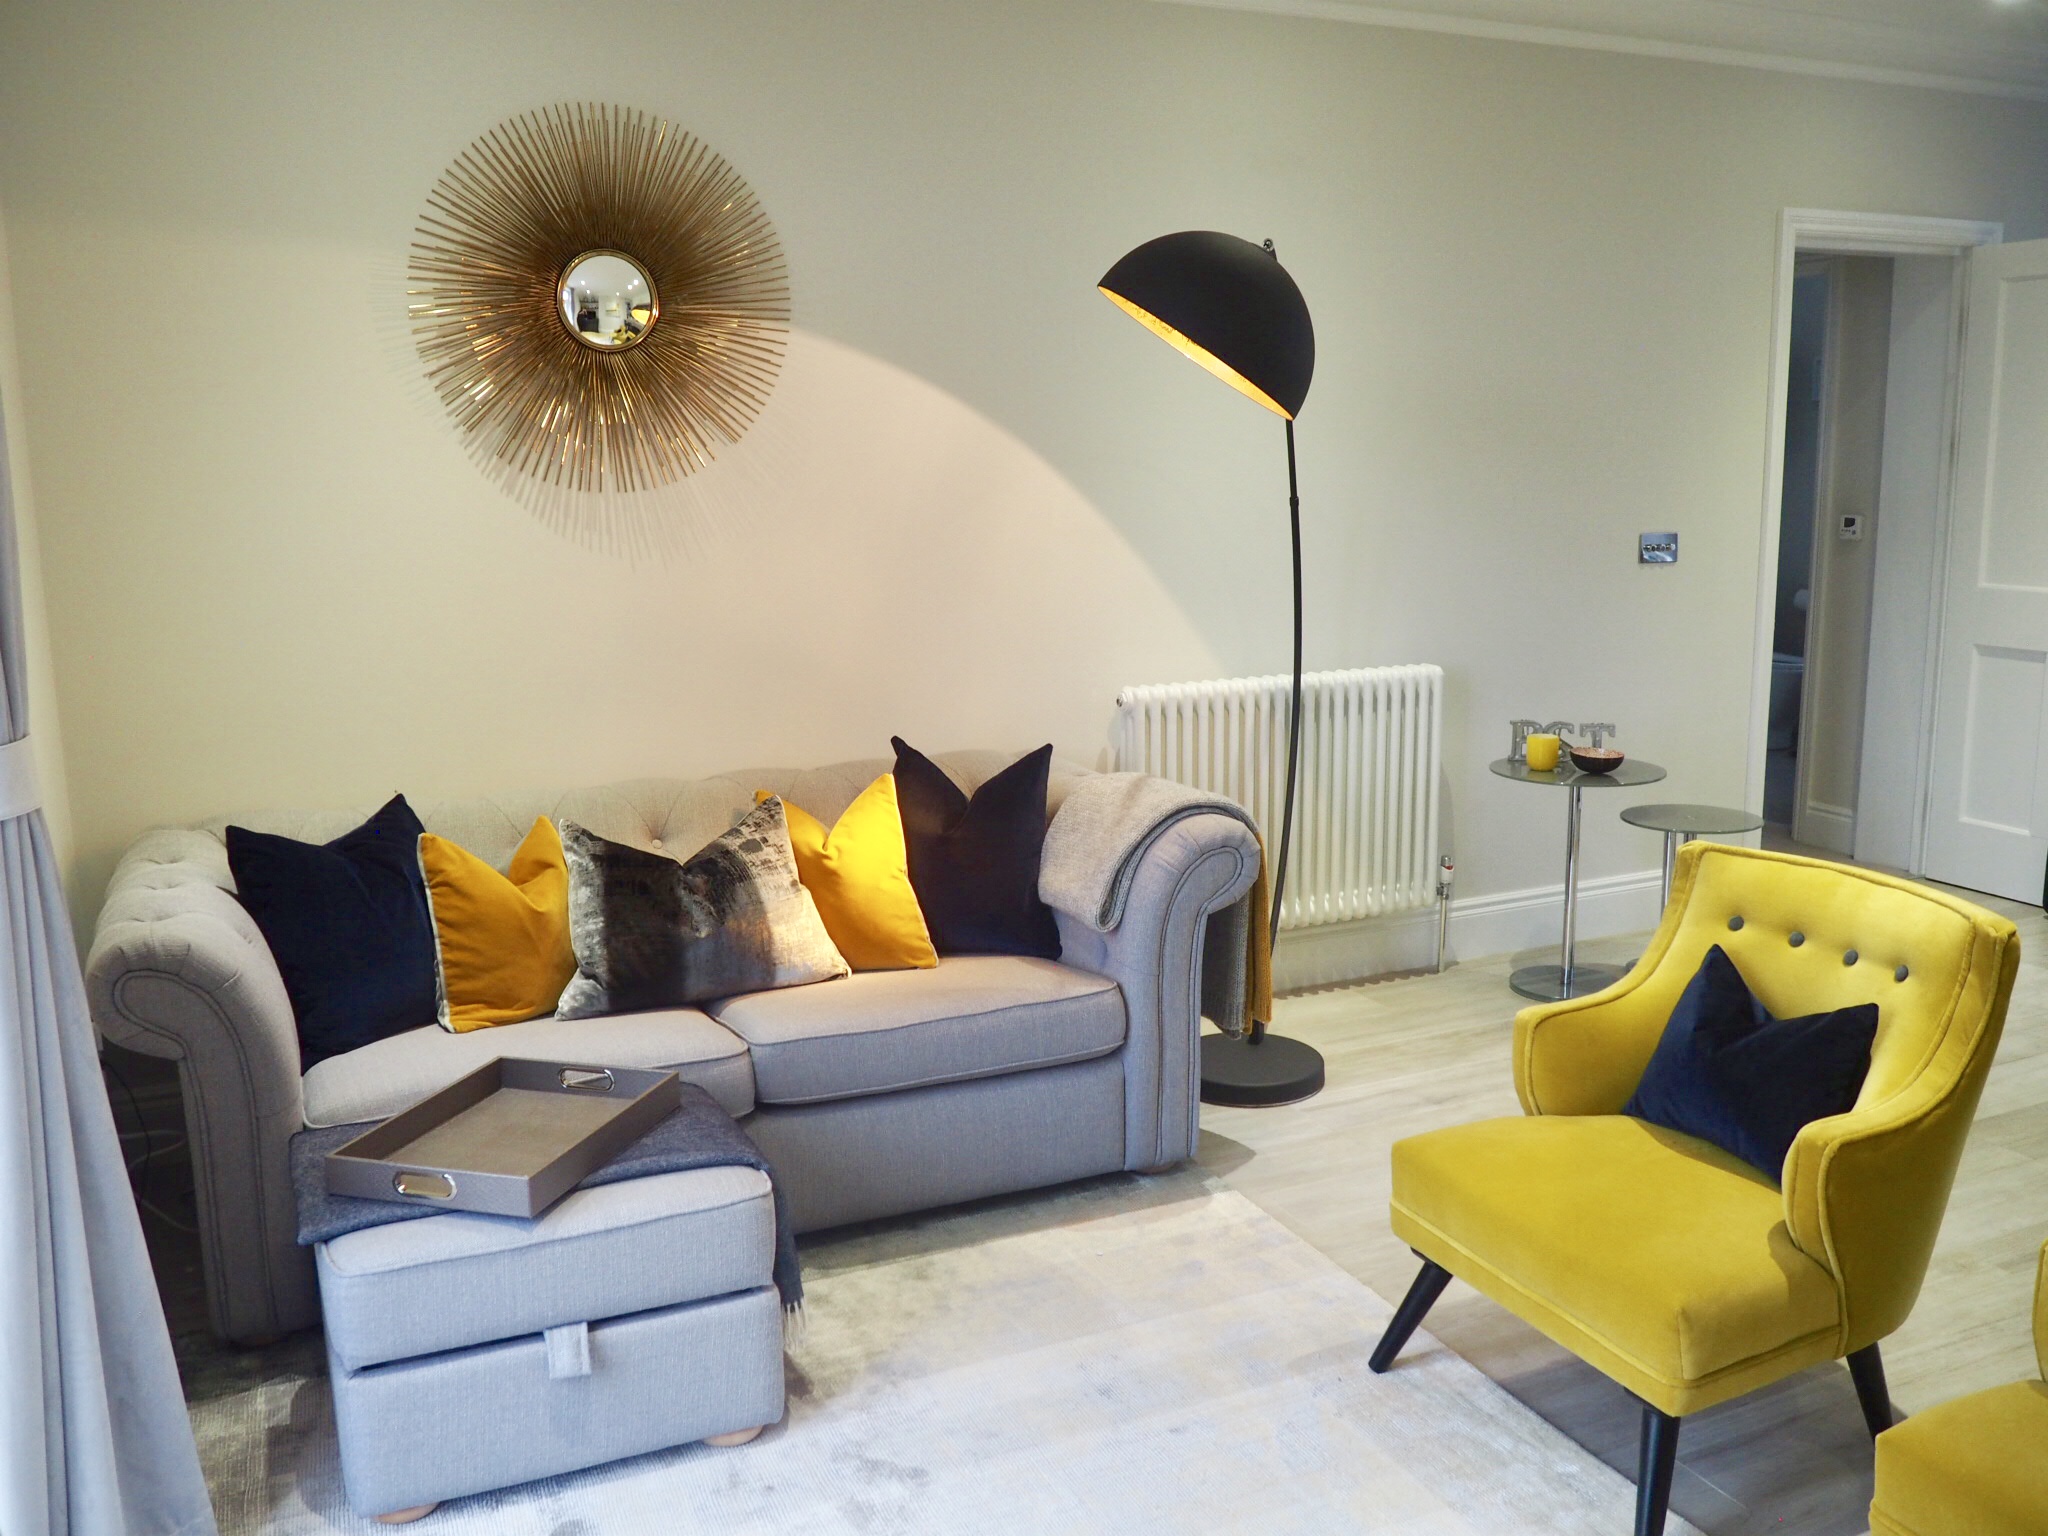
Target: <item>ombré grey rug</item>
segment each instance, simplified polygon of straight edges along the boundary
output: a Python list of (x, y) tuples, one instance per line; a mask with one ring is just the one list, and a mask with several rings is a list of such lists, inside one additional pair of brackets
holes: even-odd
[[(1605, 1536), (1630, 1529), (1633, 1487), (1435, 1341), (1419, 1333), (1394, 1372), (1374, 1377), (1366, 1360), (1391, 1310), (1380, 1298), (1229, 1188), (1193, 1170), (1158, 1179), (1122, 1178), (905, 1222), (805, 1247), (808, 1323), (789, 1349), (789, 1411), (784, 1423), (742, 1449), (692, 1446), (446, 1505), (415, 1528), (424, 1536), (628, 1536), (654, 1532), (784, 1533), (1112, 1533), (1135, 1536), (1217, 1532)], [(196, 1405), (192, 1413), (224, 1536), (386, 1531), (346, 1510), (324, 1377), (289, 1375)]]

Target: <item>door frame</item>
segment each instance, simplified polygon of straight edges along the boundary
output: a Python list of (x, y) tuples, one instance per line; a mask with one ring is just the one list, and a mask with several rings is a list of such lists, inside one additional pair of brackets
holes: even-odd
[[(1809, 707), (1817, 696), (1814, 636), (1825, 624), (1828, 597), (1821, 579), (1825, 540), (1831, 533), (1824, 511), (1833, 505), (1836, 455), (1834, 434), (1838, 425), (1838, 365), (1841, 342), (1844, 276), (1835, 254), (1801, 250), (1795, 256), (1794, 276), (1820, 274), (1828, 280), (1820, 362), (1821, 382), (1815, 448), (1814, 488), (1806, 581), (1809, 598), (1803, 645), (1800, 708), (1794, 728), (1796, 762), (1790, 828), (1794, 840), (1810, 847), (1831, 846), (1813, 835), (1808, 795), (1809, 777), (1813, 765), (1818, 712)], [(1775, 560), (1772, 567), (1774, 617), (1772, 647), (1774, 659), (1776, 584), (1782, 575), (1782, 560)], [(1777, 454), (1780, 466), (1780, 534), (1782, 530), (1783, 415)], [(1826, 805), (1823, 813), (1849, 815), (1853, 830), (1853, 811)]]
[[(1785, 444), (1785, 413), (1788, 401), (1793, 284), (1800, 255), (1965, 256), (1974, 248), (2003, 242), (2002, 223), (1786, 207), (1780, 217), (1767, 400), (1766, 454), (1759, 542), (1745, 804), (1755, 814), (1763, 810)], [(1942, 467), (1936, 517), (1937, 570), (1927, 602), (1927, 664), (1922, 681), (1922, 739), (1931, 726), (1945, 585), (1948, 513), (1966, 285), (1959, 261), (1950, 337), (1948, 461)], [(1914, 859), (1917, 865), (1924, 834), (1930, 764), (1916, 751)]]

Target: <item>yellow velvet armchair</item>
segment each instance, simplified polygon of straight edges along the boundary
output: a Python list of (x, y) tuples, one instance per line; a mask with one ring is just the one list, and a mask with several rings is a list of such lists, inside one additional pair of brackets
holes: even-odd
[(2036, 1285), (2033, 1323), (2037, 1362), (2044, 1378), (1986, 1390), (1928, 1409), (1877, 1437), (1875, 1493), (1870, 1513), (1873, 1536), (2037, 1536), (2048, 1531), (2048, 1245), (2043, 1245)]
[[(1920, 1289), (1958, 1161), (2003, 1023), (2019, 956), (2013, 924), (1966, 902), (1897, 878), (1815, 860), (1703, 842), (1681, 849), (1664, 918), (1637, 965), (1604, 992), (1522, 1010), (1515, 1022), (1513, 1074), (1525, 1113), (1409, 1137), (1393, 1146), (1391, 1225), (1424, 1264), (1371, 1360), (1384, 1372), (1454, 1274), (1621, 1384), (1644, 1404), (1635, 1531), (1644, 1536), (1663, 1531), (1681, 1418), (1825, 1361), (1848, 1360), (1873, 1435), (1893, 1420), (1877, 1345), (1907, 1317)], [(1851, 1112), (1807, 1124), (1790, 1148), (1778, 1183), (1702, 1140), (1621, 1115), (1682, 992), (1714, 944), (1722, 947), (1774, 1017), (1800, 1016), (1875, 1001), (1880, 1017), (1865, 1084)]]

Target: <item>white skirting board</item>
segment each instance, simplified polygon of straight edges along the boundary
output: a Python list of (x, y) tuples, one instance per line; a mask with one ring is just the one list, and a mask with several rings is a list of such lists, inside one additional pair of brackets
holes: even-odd
[[(1437, 913), (1434, 907), (1390, 916), (1283, 932), (1274, 957), (1274, 987), (1281, 992), (1360, 980), (1395, 972), (1428, 968), (1433, 962)], [(1564, 887), (1560, 884), (1452, 900), (1446, 963), (1559, 945)], [(1660, 870), (1654, 869), (1582, 880), (1579, 887), (1577, 935), (1582, 940), (1652, 929), (1659, 915)]]

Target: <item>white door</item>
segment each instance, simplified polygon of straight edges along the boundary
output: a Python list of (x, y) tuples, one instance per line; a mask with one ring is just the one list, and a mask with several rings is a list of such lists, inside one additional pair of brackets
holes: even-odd
[[(2048, 854), (2048, 239), (1980, 249), (1972, 253), (1957, 439), (1957, 450), (1924, 870), (1933, 879), (2028, 902), (2041, 902)], [(1865, 752), (1894, 750), (1905, 765), (1909, 744), (1870, 742)]]

